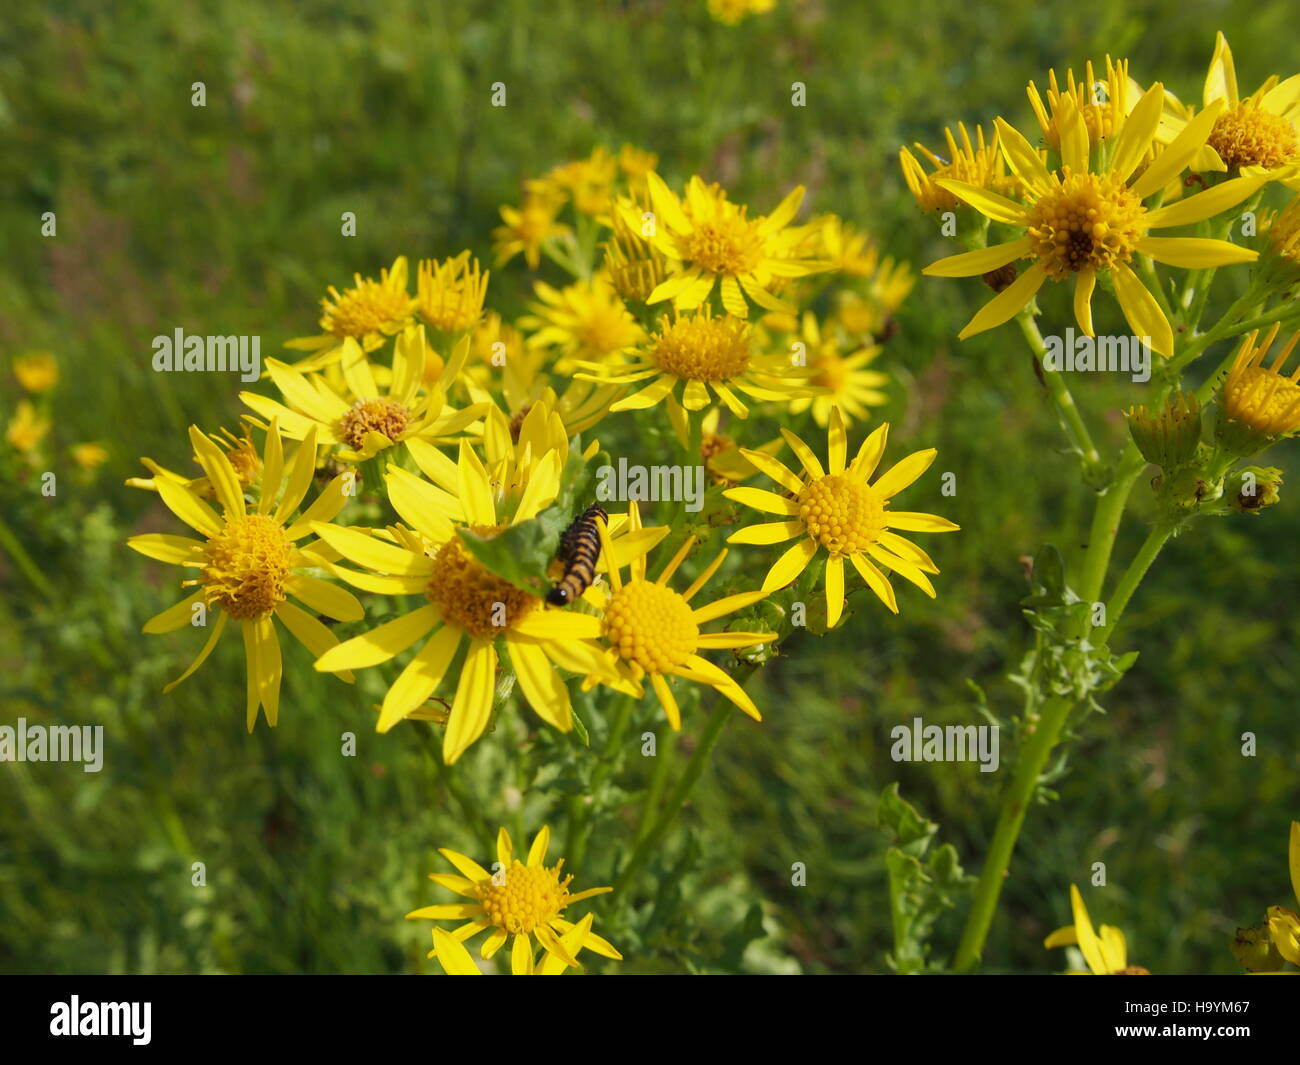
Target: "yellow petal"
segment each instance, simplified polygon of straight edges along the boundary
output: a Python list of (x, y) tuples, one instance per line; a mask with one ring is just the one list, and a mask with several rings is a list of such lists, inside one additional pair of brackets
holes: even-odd
[(887, 499), (911, 485), (929, 468), (937, 456), (937, 449), (931, 448), (915, 452), (896, 463), (890, 470), (879, 478), (872, 486), (875, 491)]
[(763, 591), (770, 592), (789, 585), (800, 575), (818, 551), (818, 543), (806, 537), (787, 550), (768, 572), (763, 584)]
[(965, 277), (983, 275), (1030, 254), (1032, 247), (1032, 239), (1026, 236), (1017, 240), (947, 257), (925, 267), (921, 272), (927, 276), (952, 277)]
[(1115, 263), (1111, 270), (1115, 293), (1127, 321), (1137, 337), (1146, 339), (1152, 349), (1167, 357), (1171, 357), (1173, 353), (1173, 338), (1172, 329), (1155, 299), (1129, 267), (1121, 263)]
[(200, 590), (149, 619), (142, 628), (142, 632), (149, 634), (161, 634), (173, 631), (191, 622), (193, 605), (203, 601), (204, 591)]
[(493, 698), (497, 655), (489, 643), (475, 639), (470, 644), (449, 718), (444, 740), (444, 760), (447, 765), (452, 765), (482, 733), (489, 720)]
[(746, 486), (728, 489), (724, 493), (724, 497), (753, 508), (762, 512), (787, 516), (798, 516), (799, 506), (797, 501), (765, 490)]
[(1095, 287), (1096, 277), (1096, 270), (1089, 269), (1079, 270), (1077, 275), (1074, 296), (1074, 308), (1076, 320), (1083, 332), (1090, 337), (1095, 336), (1091, 308), (1091, 297)]
[(981, 187), (954, 179), (938, 178), (934, 183), (975, 208), (992, 220), (1013, 225), (1022, 225), (1026, 223), (1027, 214), (1024, 207), (1014, 201)]
[(176, 516), (193, 528), (209, 537), (216, 536), (222, 529), (224, 523), (210, 507), (189, 489), (166, 479), (155, 478), (155, 485), (162, 501)]
[(1164, 150), (1160, 152), (1152, 163), (1131, 185), (1132, 192), (1142, 201), (1163, 188), (1180, 175), (1202, 149), (1222, 108), (1222, 101), (1211, 104), (1192, 118)]
[(341, 644), (321, 656), (314, 665), (317, 671), (328, 672), (369, 667), (389, 660), (413, 644), (430, 631), (442, 618), (437, 608), (429, 604)]
[(842, 556), (834, 555), (827, 559), (825, 574), (825, 588), (827, 608), (827, 626), (832, 629), (838, 622), (842, 614), (845, 600), (843, 562)]
[(364, 616), (364, 609), (356, 598), (344, 589), (330, 583), (305, 574), (294, 574), (285, 583), (285, 590), (318, 613), (340, 621), (348, 622), (361, 620)]
[(1150, 229), (1170, 228), (1195, 223), (1221, 214), (1249, 197), (1272, 178), (1271, 172), (1232, 179), (1189, 197), (1148, 213), (1145, 221)]
[(351, 560), (383, 574), (401, 576), (428, 576), (432, 571), (432, 559), (384, 542), (348, 528), (321, 523), (313, 523), (312, 530), (329, 545)]
[(568, 689), (543, 650), (536, 644), (523, 639), (512, 639), (508, 633), (507, 640), (511, 662), (524, 695), (532, 709), (545, 721), (562, 732), (569, 732), (572, 728), (571, 700)]
[(1012, 318), (1029, 304), (1045, 280), (1046, 274), (1044, 266), (1040, 263), (1035, 263), (1018, 276), (1014, 282), (991, 300), (969, 321), (959, 334), (959, 339), (964, 339), (1002, 324)]
[(381, 711), (376, 730), (381, 733), (386, 732), (426, 701), (442, 681), (460, 643), (462, 634), (455, 626), (444, 625), (410, 661), (389, 689), (381, 706)]
[(1184, 268), (1198, 269), (1253, 261), (1259, 257), (1256, 251), (1234, 244), (1229, 241), (1205, 238), (1165, 238), (1146, 236), (1140, 240), (1136, 246), (1138, 251), (1161, 263)]

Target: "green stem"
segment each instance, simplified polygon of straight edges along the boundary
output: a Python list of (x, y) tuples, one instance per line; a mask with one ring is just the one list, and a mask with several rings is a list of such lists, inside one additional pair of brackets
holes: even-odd
[(1085, 477), (1090, 480), (1102, 466), (1101, 458), (1070, 391), (1059, 371), (1049, 370), (1045, 364), (1046, 345), (1032, 311), (1026, 310), (1017, 316), (1017, 321), (1039, 364), (1046, 387), (1065, 425), (1069, 439), (1084, 465)]
[(578, 872), (581, 868), (591, 830), (591, 819), (592, 807), (601, 794), (617, 760), (617, 754), (624, 741), (635, 700), (629, 696), (624, 696), (619, 702), (606, 742), (602, 758), (593, 772), (591, 786), (587, 795), (574, 797), (570, 805), (570, 826), (565, 854), (567, 864), (570, 872)]
[(33, 560), (21, 543), (4, 522), (0, 519), (0, 546), (13, 560), (26, 577), (48, 601), (54, 598), (54, 588)]
[(674, 748), (675, 735), (670, 728), (664, 734), (656, 749), (655, 764), (644, 798), (634, 846), (642, 841), (652, 826), (654, 812), (659, 808), (672, 759), (672, 752)]
[(1173, 527), (1165, 523), (1159, 523), (1152, 527), (1139, 550), (1121, 577), (1112, 594), (1106, 610), (1106, 624), (1095, 640), (1097, 646), (1105, 646), (1123, 614), (1130, 599), (1165, 544), (1172, 535)]

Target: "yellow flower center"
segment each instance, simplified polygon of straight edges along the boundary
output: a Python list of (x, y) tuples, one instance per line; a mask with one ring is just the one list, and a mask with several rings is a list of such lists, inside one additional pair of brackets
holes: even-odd
[(837, 392), (844, 386), (847, 374), (842, 360), (835, 351), (827, 349), (822, 354), (814, 363), (817, 373), (811, 378), (811, 383), (819, 387), (827, 388)]
[(695, 223), (686, 241), (685, 251), (687, 260), (709, 272), (720, 275), (737, 275), (750, 273), (759, 266), (763, 257), (763, 239), (756, 226), (739, 211), (720, 213), (707, 221)]
[(1101, 270), (1129, 260), (1145, 231), (1145, 209), (1138, 198), (1123, 182), (1112, 176), (1087, 173), (1073, 174), (1067, 168), (1053, 190), (1041, 196), (1030, 210), (1028, 234), (1033, 242), (1032, 254), (1042, 263), (1053, 280), (1062, 280), (1070, 273), (1086, 269)]
[(515, 859), (507, 869), (499, 871), (495, 879), (479, 885), (479, 896), (488, 920), (496, 927), (512, 934), (527, 934), (555, 919), (568, 903), (568, 885), (573, 877), (560, 877), (562, 859), (554, 868), (530, 867)]
[(863, 550), (876, 541), (884, 526), (883, 504), (875, 490), (863, 481), (852, 479), (847, 474), (831, 474), (807, 485), (799, 497), (799, 516), (809, 536), (816, 540), (833, 555), (850, 555)]
[(219, 607), (235, 620), (253, 620), (267, 615), (286, 598), (284, 584), (290, 573), (289, 557), (292, 545), (282, 526), (265, 514), (249, 514), (242, 517), (228, 518), (222, 530), (208, 540), (205, 548), (207, 560), (199, 575), (209, 604)]
[(635, 343), (639, 332), (637, 326), (621, 304), (593, 306), (585, 318), (580, 320), (575, 331), (583, 350), (596, 355), (605, 355), (618, 351)]
[(652, 348), (652, 357), (660, 369), (679, 378), (706, 381), (723, 381), (745, 373), (751, 358), (751, 340), (749, 326), (743, 321), (730, 315), (714, 318), (700, 314), (690, 318), (680, 318), (662, 329)]
[(1291, 123), (1281, 116), (1263, 110), (1249, 101), (1245, 101), (1223, 114), (1216, 121), (1207, 143), (1216, 150), (1229, 170), (1250, 166), (1257, 166), (1273, 169), (1292, 159), (1300, 148), (1295, 130)]
[(340, 436), (355, 450), (363, 447), (366, 435), (370, 432), (378, 432), (395, 442), (400, 440), (409, 422), (409, 411), (401, 404), (387, 397), (359, 400), (341, 418), (339, 430)]
[(324, 331), (340, 338), (346, 337), (361, 338), (380, 331), (404, 319), (408, 313), (411, 301), (404, 289), (370, 279), (358, 279), (356, 286), (339, 293), (331, 286), (329, 290), (332, 299), (322, 300), (323, 314), (320, 325)]
[(418, 307), (420, 315), (429, 325), (444, 333), (455, 334), (471, 328), (481, 319), (489, 275), (482, 272), (478, 261), (462, 256), (439, 263), (430, 260), (420, 261), (418, 269)]
[(1300, 427), (1300, 384), (1271, 370), (1257, 365), (1243, 367), (1232, 373), (1224, 388), (1224, 401), (1227, 414), (1232, 419), (1263, 435), (1274, 437), (1292, 432)]
[(682, 664), (697, 651), (699, 632), (688, 603), (678, 592), (646, 580), (633, 580), (612, 595), (605, 613), (605, 638), (623, 659), (635, 662), (649, 673), (662, 673)]
[[(536, 597), (518, 588), (489, 571), (470, 554), (458, 536), (453, 535), (436, 553), (426, 595), (430, 602), (439, 607), (445, 619), (479, 639), (490, 640), (527, 615), (540, 602)], [(481, 535), (492, 536), (500, 532), (501, 528), (472, 526), (473, 531)]]

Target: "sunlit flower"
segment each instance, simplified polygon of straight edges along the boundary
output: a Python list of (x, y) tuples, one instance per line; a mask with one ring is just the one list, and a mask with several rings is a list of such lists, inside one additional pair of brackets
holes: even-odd
[[(1267, 922), (1269, 933), (1279, 953), (1294, 965), (1300, 966), (1300, 915), (1284, 907), (1276, 906), (1269, 908)], [(1289, 867), (1291, 883), (1298, 907), (1300, 907), (1300, 822), (1294, 821), (1290, 824), (1289, 843)]]
[[(590, 931), (589, 922), (585, 932), (562, 915), (570, 905), (613, 891), (611, 887), (599, 887), (570, 893), (571, 876), (563, 874), (563, 858), (554, 867), (544, 864), (550, 841), (550, 827), (543, 827), (534, 837), (525, 862), (515, 856), (509, 834), (504, 827), (498, 831), (495, 869), (491, 873), (472, 859), (448, 848), (438, 851), (457, 870), (457, 874), (429, 874), (435, 883), (465, 898), (467, 902), (422, 907), (407, 914), (407, 919), (465, 920), (449, 936), (461, 944), (484, 930), (492, 930), (480, 947), (481, 958), (490, 959), (511, 939), (511, 970), (515, 976), (537, 972), (534, 938), (549, 960), (553, 958), (560, 964), (549, 971), (558, 972), (563, 966), (580, 967), (570, 936), (578, 930), (578, 947), (617, 961), (623, 957), (608, 941)], [(431, 957), (440, 954), (436, 939)], [(464, 959), (456, 955), (462, 969)]]
[(297, 365), (300, 370), (318, 369), (335, 361), (345, 340), (352, 339), (368, 352), (381, 347), (388, 337), (401, 332), (410, 321), (416, 301), (408, 293), (408, 263), (403, 255), (394, 260), (391, 268), (382, 270), (380, 281), (354, 274), (355, 285), (340, 293), (331, 285), (327, 297), (322, 299), (321, 335), (294, 339), (286, 343), (286, 347), (313, 353)]
[(844, 563), (847, 558), (876, 596), (893, 612), (898, 612), (894, 590), (875, 562), (911, 582), (932, 598), (937, 594), (926, 575), (940, 572), (925, 552), (892, 530), (939, 533), (958, 530), (958, 525), (932, 514), (889, 510), (893, 497), (918, 479), (937, 457), (935, 448), (914, 452), (870, 484), (884, 453), (889, 425), (884, 423), (866, 438), (852, 461), (846, 465), (847, 441), (844, 419), (838, 408), (832, 408), (828, 424), (828, 473), (808, 445), (786, 428), (780, 431), (804, 467), (798, 475), (774, 457), (745, 449), (743, 455), (781, 487), (783, 494), (750, 487), (728, 488), (725, 497), (783, 519), (742, 529), (729, 536), (728, 543), (767, 545), (798, 539), (769, 570), (762, 587), (769, 593), (793, 582), (821, 550), (826, 550), (825, 586), (828, 625), (836, 625), (844, 607)]
[(30, 351), (15, 358), (13, 362), (13, 371), (21, 386), (29, 393), (41, 393), (51, 390), (57, 385), (59, 378), (58, 365), (52, 353), (41, 351)]
[(958, 335), (962, 339), (998, 326), (1028, 306), (1045, 281), (1074, 281), (1074, 316), (1082, 332), (1093, 337), (1091, 299), (1098, 274), (1108, 271), (1121, 309), (1136, 336), (1149, 339), (1151, 349), (1170, 357), (1173, 352), (1173, 329), (1154, 297), (1129, 264), (1137, 253), (1168, 265), (1199, 268), (1254, 261), (1258, 253), (1227, 241), (1204, 238), (1151, 236), (1150, 230), (1178, 227), (1218, 215), (1248, 197), (1270, 177), (1266, 174), (1231, 180), (1176, 203), (1152, 209), (1142, 203), (1179, 174), (1202, 145), (1221, 107), (1218, 103), (1195, 117), (1171, 144), (1135, 177), (1155, 138), (1163, 108), (1163, 87), (1157, 83), (1138, 101), (1111, 147), (1108, 166), (1101, 173), (1089, 170), (1090, 138), (1086, 124), (1071, 96), (1062, 96), (1057, 121), (1062, 133), (1062, 170), (1051, 173), (1025, 137), (999, 118), (997, 122), (1001, 150), (1026, 187), (1023, 205), (964, 182), (940, 179), (938, 183), (995, 221), (1024, 229), (1024, 235), (1009, 242), (945, 258), (924, 269), (926, 275), (950, 277), (978, 276), (1000, 269), (1020, 259), (1030, 259), (1032, 264), (979, 311)]
[[(335, 565), (331, 572), (364, 590), (391, 595), (423, 596), (425, 604), (339, 646), (315, 663), (321, 672), (365, 668), (383, 663), (429, 637), (387, 691), (377, 728), (384, 733), (421, 706), (442, 684), (462, 643), (468, 641), (444, 737), (444, 761), (453, 764), (486, 729), (493, 705), (498, 660), (497, 639), (503, 639), (517, 680), (527, 702), (544, 722), (566, 733), (573, 727), (570, 694), (556, 667), (585, 675), (607, 673), (592, 638), (575, 635), (574, 615), (548, 606), (540, 595), (528, 592), (487, 569), (467, 547), (462, 532), (487, 540), (537, 516), (560, 493), (562, 465), (557, 451), (540, 454), (516, 480), (515, 491), (500, 499), (487, 469), (464, 440), (456, 464), (432, 445), (416, 440), (409, 449), (426, 480), (390, 463), (386, 479), (390, 503), (411, 529), (390, 529), (391, 542), (367, 531), (318, 524), (316, 532), (346, 559), (369, 569), (367, 574)], [(617, 552), (644, 552), (667, 531), (646, 530), (644, 534), (619, 539)]]
[(1035, 82), (1028, 83), (1028, 98), (1042, 129), (1044, 140), (1052, 150), (1059, 151), (1061, 146), (1060, 115), (1065, 108), (1062, 100), (1068, 96), (1072, 111), (1078, 111), (1085, 123), (1092, 144), (1102, 144), (1115, 137), (1143, 94), (1141, 86), (1128, 75), (1128, 60), (1113, 61), (1108, 55), (1105, 59), (1106, 79), (1098, 79), (1091, 61), (1086, 62), (1084, 79), (1076, 82), (1072, 70), (1067, 71), (1064, 86), (1059, 84), (1055, 70), (1049, 70), (1045, 101)]
[(602, 268), (614, 289), (625, 300), (644, 303), (672, 271), (674, 263), (651, 242), (643, 237), (649, 226), (650, 209), (645, 205), (646, 192), (635, 198), (620, 198), (616, 201), (611, 220), (613, 232), (609, 240), (602, 245), (604, 256)]
[(109, 451), (99, 443), (89, 442), (75, 445), (69, 450), (73, 461), (81, 468), (90, 472), (109, 460)]
[(879, 250), (867, 234), (859, 232), (852, 226), (835, 214), (824, 217), (817, 229), (817, 236), (820, 243), (820, 258), (829, 263), (834, 270), (847, 276), (868, 277), (874, 275), (880, 260)]
[[(294, 367), (269, 358), (265, 370), (287, 403), (247, 391), (239, 393), (243, 402), (264, 418), (277, 418), (285, 436), (301, 440), (313, 428), (320, 444), (339, 446), (338, 457), (347, 462), (361, 462), (390, 447), (416, 439), (445, 440), (467, 429), (482, 416), (483, 406), (476, 403), (460, 411), (447, 406), (441, 385), (426, 391), (422, 386), (426, 349), (423, 326), (413, 326), (405, 330), (395, 346), (388, 388), (379, 387), (370, 360), (352, 338), (345, 339), (339, 360), (343, 381), (341, 394), (320, 374), (302, 374)], [(468, 353), (468, 336), (457, 345), (451, 379), (458, 375)]]
[(38, 413), (30, 401), (24, 399), (17, 403), (14, 414), (6, 429), (6, 440), (16, 450), (23, 453), (34, 452), (48, 433), (51, 423), (49, 418)]
[(814, 313), (804, 312), (800, 337), (805, 347), (806, 365), (815, 372), (810, 379), (811, 384), (826, 391), (814, 396), (795, 399), (790, 404), (790, 413), (799, 414), (810, 409), (817, 424), (823, 428), (828, 425), (832, 409), (840, 408), (847, 424), (869, 418), (868, 407), (884, 405), (888, 397), (880, 390), (890, 381), (887, 375), (868, 368), (883, 350), (877, 345), (861, 347), (846, 354), (841, 354), (841, 344), (835, 330), (820, 328)]
[(539, 267), (542, 246), (547, 240), (564, 236), (570, 232), (569, 228), (557, 222), (556, 218), (563, 203), (562, 199), (534, 186), (525, 196), (520, 208), (502, 206), (499, 211), (504, 224), (492, 231), (497, 267), (505, 265), (516, 255), (523, 254), (529, 267), (535, 270)]
[[(729, 314), (715, 317), (705, 308), (691, 315), (664, 316), (658, 323), (658, 330), (635, 356), (624, 363), (583, 363), (587, 370), (576, 377), (608, 384), (638, 384), (644, 387), (611, 406), (612, 411), (646, 409), (666, 400), (675, 427), (684, 423), (684, 411), (701, 411), (719, 399), (736, 417), (746, 418), (750, 410), (737, 392), (756, 400), (782, 402), (817, 391), (809, 382), (814, 370), (796, 365), (786, 353), (756, 354), (752, 325)], [(681, 384), (681, 399), (676, 395)]]
[(1277, 336), (1281, 324), (1275, 322), (1262, 344), (1258, 343), (1258, 329), (1244, 338), (1221, 391), (1222, 418), (1217, 428), (1221, 439), (1240, 454), (1252, 454), (1281, 437), (1296, 432), (1300, 427), (1300, 365), (1289, 376), (1283, 376), (1283, 368), (1300, 339), (1300, 333), (1292, 335), (1268, 367), (1262, 363)]
[[(461, 942), (440, 927), (435, 926), (432, 931), (434, 948), (428, 955), (437, 961), (447, 975), (484, 975), (482, 971)], [(563, 975), (570, 967), (560, 953), (551, 953), (543, 947), (541, 958), (533, 957), (530, 949), (528, 963), (519, 974), (526, 975)], [(564, 952), (568, 957), (576, 959), (591, 932), (595, 916), (589, 913), (558, 938)]]
[[(1260, 174), (1300, 161), (1300, 74), (1280, 82), (1276, 75), (1269, 77), (1255, 92), (1244, 98), (1239, 94), (1232, 52), (1223, 33), (1219, 31), (1203, 92), (1203, 104), (1207, 109), (1217, 103), (1222, 103), (1207, 140), (1230, 171), (1245, 175)], [(1293, 173), (1283, 181), (1293, 188), (1300, 188), (1300, 179)]]
[(548, 172), (544, 179), (570, 197), (578, 211), (591, 216), (600, 215), (609, 209), (611, 188), (617, 174), (617, 161), (604, 146), (597, 146), (588, 158), (570, 162), (554, 168)]
[(750, 15), (762, 14), (774, 9), (777, 0), (707, 0), (708, 11), (714, 20), (726, 25), (736, 25)]
[(610, 356), (622, 354), (644, 340), (646, 334), (605, 277), (598, 275), (588, 280), (575, 282), (559, 290), (543, 282), (534, 283), (538, 301), (530, 306), (531, 315), (519, 319), (519, 327), (533, 334), (528, 338), (529, 346), (554, 349), (560, 358), (555, 369), (561, 373), (569, 373), (573, 366), (566, 361), (572, 359), (599, 362)]
[[(646, 176), (656, 217), (653, 244), (672, 262), (674, 273), (654, 290), (647, 303), (671, 300), (679, 311), (694, 309), (708, 300), (715, 286), (719, 287), (722, 304), (730, 314), (743, 318), (749, 316), (747, 298), (766, 309), (789, 311), (791, 307), (773, 294), (780, 279), (804, 276), (826, 268), (824, 264), (805, 257), (800, 248), (808, 234), (789, 226), (803, 201), (804, 187), (797, 187), (766, 217), (750, 220), (746, 207), (731, 203), (720, 185), (708, 185), (697, 176), (689, 181), (684, 199), (679, 199), (655, 172)], [(640, 232), (640, 217), (626, 219), (633, 232)]]
[(478, 262), (466, 251), (455, 257), (439, 262), (424, 260), (418, 264), (418, 295), (417, 310), (421, 319), (435, 329), (446, 334), (456, 334), (471, 329), (481, 320), (490, 273), (481, 270)]
[[(245, 423), (242, 436), (237, 437), (226, 428), (206, 435), (223, 453), (234, 470), (242, 488), (247, 489), (259, 485), (262, 474), (262, 459), (252, 439), (250, 427)], [(191, 478), (162, 466), (147, 456), (140, 459), (153, 475), (149, 478), (130, 478), (125, 481), (126, 485), (156, 492), (156, 480), (163, 478), (188, 489), (203, 499), (214, 498), (214, 489), (206, 474)], [(203, 468), (196, 453), (191, 461)]]
[(1128, 965), (1125, 935), (1118, 929), (1104, 924), (1095, 932), (1079, 890), (1071, 884), (1071, 900), (1073, 924), (1057, 930), (1044, 940), (1045, 948), (1077, 945), (1092, 975), (1150, 975), (1147, 969)]
[(914, 197), (923, 210), (936, 213), (955, 210), (962, 205), (962, 200), (940, 184), (938, 179), (951, 179), (1004, 196), (1017, 196), (1020, 186), (1015, 174), (1007, 174), (1005, 162), (998, 148), (996, 135), (987, 143), (981, 126), (975, 126), (976, 139), (973, 144), (965, 125), (958, 123), (959, 139), (945, 127), (946, 156), (938, 154), (916, 142), (915, 147), (932, 168), (929, 173), (907, 147), (900, 148), (900, 162), (905, 180)]
[[(339, 641), (314, 615), (321, 614), (339, 621), (358, 621), (365, 615), (360, 603), (344, 589), (302, 571), (327, 566), (334, 557), (325, 546), (308, 540), (313, 522), (331, 520), (348, 501), (344, 476), (335, 477), (307, 509), (297, 512), (314, 478), (315, 435), (312, 431), (287, 468), (280, 435), (274, 421), (268, 429), (262, 460), (264, 473), (259, 501), (250, 510), (234, 467), (216, 444), (196, 427), (190, 427), (189, 439), (222, 508), (220, 515), (191, 490), (163, 476), (154, 481), (161, 500), (176, 516), (200, 533), (203, 539), (165, 534), (131, 536), (127, 545), (148, 557), (197, 571), (197, 576), (181, 582), (183, 587), (198, 587), (190, 596), (147, 621), (142, 631), (152, 634), (167, 633), (199, 622), (210, 629), (207, 641), (187, 670), (163, 689), (166, 694), (195, 672), (210, 655), (230, 618), (242, 629), (248, 668), (246, 723), (251, 732), (261, 707), (271, 727), (277, 724), (282, 670), (275, 618), (316, 657)], [(287, 600), (290, 595), (309, 607), (310, 614)], [(216, 623), (211, 625), (203, 610), (216, 612)]]

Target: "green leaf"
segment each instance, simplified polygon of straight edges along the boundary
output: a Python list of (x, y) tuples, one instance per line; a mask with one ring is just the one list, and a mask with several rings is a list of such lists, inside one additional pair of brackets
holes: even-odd
[(457, 531), (467, 550), (489, 571), (516, 587), (534, 595), (543, 595), (548, 585), (547, 569), (554, 555), (559, 537), (551, 535), (544, 524), (535, 518), (510, 527), (495, 537), (485, 538), (461, 526)]

